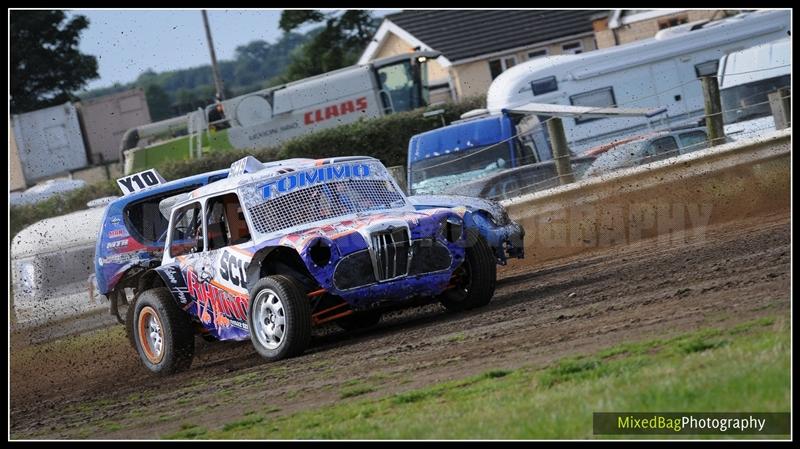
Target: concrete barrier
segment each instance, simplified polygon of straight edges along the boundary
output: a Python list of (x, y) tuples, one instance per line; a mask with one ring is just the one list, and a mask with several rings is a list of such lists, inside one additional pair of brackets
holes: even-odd
[(790, 202), (790, 172), (791, 128), (756, 139), (742, 140), (665, 160), (617, 171), (601, 176), (503, 201), (511, 217), (525, 227), (526, 263), (535, 263), (615, 245), (634, 244), (646, 240), (648, 245), (672, 244), (691, 235), (702, 235), (708, 225), (752, 216), (771, 211), (788, 210)]

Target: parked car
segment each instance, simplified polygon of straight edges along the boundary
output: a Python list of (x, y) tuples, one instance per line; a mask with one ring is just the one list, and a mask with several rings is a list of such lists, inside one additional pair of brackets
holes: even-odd
[[(553, 159), (546, 161), (498, 171), (488, 176), (483, 177), (470, 182), (465, 182), (444, 190), (445, 194), (457, 194), (497, 201), (503, 200), (555, 187), (561, 184), (555, 164)], [(577, 156), (570, 159), (575, 180), (583, 177), (584, 173), (595, 160), (595, 156)]]
[[(227, 178), (162, 201), (160, 209), (169, 216), (161, 264), (142, 273), (136, 298), (130, 309), (132, 339), (143, 363), (152, 372), (166, 374), (188, 368), (193, 360), (195, 333), (219, 340), (250, 340), (259, 354), (267, 360), (277, 360), (301, 354), (309, 344), (312, 326), (335, 320), (346, 330), (376, 325), (385, 309), (415, 305), (421, 301), (439, 301), (449, 310), (465, 310), (489, 304), (495, 290), (496, 257), (489, 243), (476, 229), (466, 227), (478, 210), (465, 207), (414, 207), (379, 160), (367, 157), (350, 157), (318, 160), (296, 159), (265, 165), (249, 156), (233, 164)], [(491, 207), (507, 218), (501, 205)]]
[(627, 140), (611, 148), (606, 148), (585, 172), (585, 177), (596, 176), (623, 168), (646, 164), (652, 162), (707, 148), (708, 144), (708, 138), (705, 128), (697, 127), (670, 131), (660, 132), (644, 135), (632, 140)]

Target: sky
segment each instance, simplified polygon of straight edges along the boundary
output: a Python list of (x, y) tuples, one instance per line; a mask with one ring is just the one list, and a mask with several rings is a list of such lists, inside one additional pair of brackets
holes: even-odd
[[(89, 27), (83, 31), (79, 45), (81, 52), (96, 56), (98, 60), (100, 78), (91, 81), (86, 85), (87, 89), (112, 86), (115, 82), (125, 83), (135, 80), (140, 73), (150, 68), (158, 72), (193, 67), (211, 63), (200, 10), (98, 10), (78, 9), (69, 11), (68, 16), (78, 14), (86, 16), (90, 22)], [(257, 39), (273, 43), (279, 39), (282, 33), (278, 26), (281, 10), (209, 10), (208, 14), (217, 60), (228, 60), (234, 57), (236, 47)], [(398, 10), (377, 10), (372, 13), (378, 18)], [(305, 27), (298, 31), (306, 31), (312, 27)]]

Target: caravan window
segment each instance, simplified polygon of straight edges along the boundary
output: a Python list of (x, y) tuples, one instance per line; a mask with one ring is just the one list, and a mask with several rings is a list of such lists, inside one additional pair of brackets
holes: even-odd
[(550, 92), (558, 90), (558, 85), (555, 76), (550, 76), (550, 77), (539, 79), (531, 82), (532, 91), (534, 96), (541, 95)]
[(699, 78), (705, 76), (713, 76), (717, 74), (719, 60), (711, 60), (696, 65), (694, 66), (696, 75)]
[[(604, 107), (616, 107), (616, 102), (612, 86), (604, 88), (598, 89), (570, 96), (570, 101), (572, 105), (577, 106)], [(579, 124), (586, 123), (594, 120), (598, 120), (601, 118), (576, 118), (574, 123)]]

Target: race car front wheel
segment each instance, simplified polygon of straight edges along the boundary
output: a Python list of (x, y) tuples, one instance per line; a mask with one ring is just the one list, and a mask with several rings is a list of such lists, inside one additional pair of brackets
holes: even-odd
[(194, 337), (190, 319), (185, 313), (178, 308), (167, 288), (158, 288), (145, 291), (141, 293), (135, 303), (132, 319), (133, 343), (144, 365), (151, 371), (157, 374), (170, 374), (188, 369), (191, 365), (194, 354)]
[(453, 273), (450, 288), (441, 294), (440, 301), (448, 310), (455, 311), (467, 310), (486, 305), (490, 302), (495, 290), (496, 276), (496, 266), (495, 257), (491, 248), (484, 238), (471, 228), (467, 233), (467, 246), (465, 250), (465, 260)]
[(257, 282), (252, 291), (248, 317), (248, 323), (252, 342), (257, 352), (264, 358), (270, 361), (275, 361), (302, 354), (310, 343), (311, 331), (311, 313), (309, 300), (295, 281), (288, 277), (281, 275), (266, 276)]

